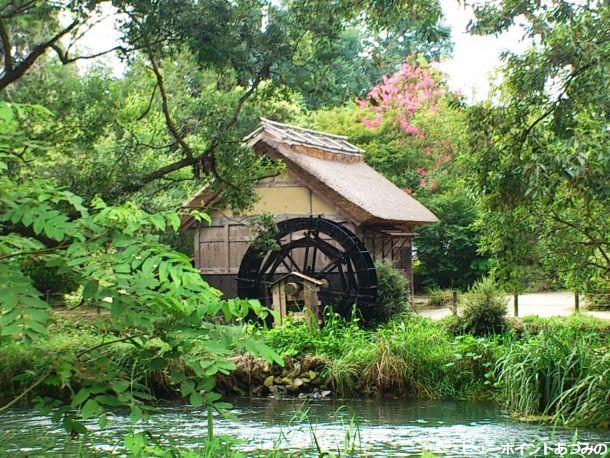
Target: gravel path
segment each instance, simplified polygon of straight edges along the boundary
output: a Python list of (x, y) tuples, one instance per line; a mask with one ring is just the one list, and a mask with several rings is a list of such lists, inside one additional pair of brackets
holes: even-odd
[[(555, 292), (551, 293), (532, 293), (519, 295), (519, 317), (530, 315), (536, 315), (541, 317), (562, 316), (568, 316), (574, 312), (574, 293), (570, 292)], [(430, 308), (421, 306), (416, 308), (420, 315), (431, 318), (435, 320), (439, 320), (451, 314), (451, 311), (447, 308)], [(583, 310), (582, 297), (580, 312), (603, 319), (610, 320), (610, 311), (593, 311)], [(507, 316), (514, 317), (513, 296), (507, 296)]]

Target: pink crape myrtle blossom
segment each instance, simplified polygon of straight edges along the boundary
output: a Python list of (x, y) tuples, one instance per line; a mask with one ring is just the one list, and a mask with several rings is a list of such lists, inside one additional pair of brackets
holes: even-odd
[(419, 129), (417, 126), (409, 124), (409, 122), (408, 121), (404, 119), (400, 119), (399, 123), (404, 132), (408, 134), (415, 135), (419, 133), (420, 133)]
[(414, 114), (420, 109), (425, 108), (434, 112), (440, 95), (445, 94), (445, 90), (435, 77), (434, 70), (430, 67), (420, 65), (411, 58), (401, 65), (400, 71), (390, 76), (383, 76), (382, 82), (371, 89), (365, 100), (355, 99), (360, 108), (368, 108), (376, 113), (374, 120), (366, 118), (361, 122), (370, 128), (378, 128), (384, 119), (390, 119), (394, 125), (399, 126), (406, 134), (422, 139), (424, 134), (412, 121)]
[(383, 118), (381, 114), (377, 112), (375, 119), (373, 120), (367, 119), (363, 119), (362, 122), (365, 125), (370, 128), (376, 128), (380, 126), (382, 122)]

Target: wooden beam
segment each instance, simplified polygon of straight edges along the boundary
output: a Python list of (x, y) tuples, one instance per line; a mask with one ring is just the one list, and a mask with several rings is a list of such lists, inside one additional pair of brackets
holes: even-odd
[(200, 230), (199, 226), (196, 226), (194, 232), (194, 255), (195, 265), (198, 269), (202, 267), (201, 262), (201, 257), (200, 234)]
[(229, 230), (229, 225), (227, 222), (224, 226), (224, 236), (225, 258), (225, 262), (226, 272), (229, 273), (231, 267), (230, 262), (230, 251)]

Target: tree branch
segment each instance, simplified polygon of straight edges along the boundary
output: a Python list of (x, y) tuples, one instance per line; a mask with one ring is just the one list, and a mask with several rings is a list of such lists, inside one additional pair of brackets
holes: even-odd
[(30, 386), (9, 402), (0, 408), (0, 412), (1, 412), (9, 408), (15, 404), (42, 383), (53, 374), (53, 370), (45, 374), (32, 384)]
[(47, 41), (36, 45), (25, 58), (11, 69), (7, 71), (5, 67), (4, 73), (0, 79), (0, 92), (8, 86), (19, 79), (27, 72), (37, 59), (41, 56), (64, 36), (72, 31), (80, 22), (76, 19), (75, 20)]
[(33, 256), (47, 253), (66, 248), (69, 244), (63, 242), (58, 245), (53, 247), (37, 250), (26, 252), (21, 252), (4, 255), (0, 256), (0, 260), (14, 258), (12, 257), (29, 256)]
[(164, 81), (157, 63), (150, 47), (147, 44), (147, 52), (153, 72), (155, 75), (157, 84), (156, 84), (155, 90), (158, 86), (162, 102), (162, 111), (169, 131), (181, 147), (187, 157), (192, 160), (194, 157), (193, 149), (187, 143), (176, 127), (171, 116), (169, 106), (167, 95), (164, 84)]
[(4, 56), (4, 68), (5, 74), (13, 70), (13, 60), (11, 52), (11, 48), (12, 48), (8, 34), (4, 25), (0, 19), (0, 43), (2, 44), (2, 48)]
[(567, 226), (583, 234), (600, 253), (606, 262), (608, 266), (606, 269), (610, 268), (610, 256), (604, 251), (603, 247), (604, 243), (600, 241), (593, 237), (587, 229), (576, 224), (565, 220), (560, 217), (554, 212), (552, 212), (552, 219), (559, 223)]
[(128, 49), (123, 46), (119, 45), (103, 51), (88, 55), (84, 55), (72, 57), (68, 57), (68, 50), (64, 51), (57, 43), (53, 43), (50, 47), (56, 52), (58, 57), (64, 66), (75, 62), (79, 60), (88, 60), (98, 58), (113, 52), (118, 51), (126, 55), (131, 51), (135, 51), (137, 49), (135, 48)]
[[(36, 0), (30, 0), (23, 3), (22, 5), (16, 6), (14, 1), (10, 0), (3, 5), (0, 9), (0, 18), (11, 18), (19, 14), (23, 14), (28, 13), (30, 9), (34, 7), (36, 3)], [(13, 9), (9, 11), (9, 7), (13, 7)]]
[[(183, 151), (186, 157), (146, 174), (122, 188), (125, 192), (137, 192), (148, 184), (171, 173), (192, 165), (196, 179), (200, 177), (202, 173), (210, 174), (219, 181), (237, 190), (241, 189), (219, 174), (213, 153), (222, 143), (221, 139), (222, 134), (234, 126), (246, 101), (254, 92), (262, 80), (262, 76), (267, 69), (263, 69), (255, 77), (251, 85), (238, 100), (231, 115), (222, 125), (217, 133), (212, 138), (209, 144), (203, 152), (197, 153), (186, 141), (174, 122), (169, 105), (169, 100), (160, 66), (154, 55), (149, 41), (145, 46), (156, 81), (155, 87), (149, 103), (149, 107), (158, 87), (161, 98), (161, 107), (167, 128), (170, 134)], [(148, 112), (149, 108), (143, 114), (143, 116)]]
[(527, 127), (520, 137), (519, 145), (523, 145), (527, 138), (536, 126), (554, 112), (562, 98), (565, 95), (574, 79), (596, 64), (596, 61), (591, 61), (574, 70), (568, 77), (562, 88), (561, 92), (559, 94), (547, 109)]
[(154, 99), (156, 92), (156, 91), (159, 86), (158, 82), (156, 82), (150, 97), (149, 102), (146, 109), (143, 112), (143, 113), (135, 120), (140, 121), (146, 117), (150, 111), (151, 110)]

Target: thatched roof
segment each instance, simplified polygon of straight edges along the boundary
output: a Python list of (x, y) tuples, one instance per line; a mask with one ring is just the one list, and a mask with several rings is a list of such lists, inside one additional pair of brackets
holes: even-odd
[(323, 132), (316, 131), (281, 123), (269, 120), (265, 118), (261, 118), (261, 126), (244, 139), (244, 142), (250, 142), (264, 132), (272, 135), (286, 144), (292, 146), (300, 146), (310, 148), (318, 149), (330, 152), (351, 155), (358, 155), (363, 152), (361, 149), (349, 143), (346, 136), (341, 136)]
[[(348, 142), (346, 137), (301, 128), (268, 120), (263, 118), (260, 127), (245, 139), (256, 151), (284, 161), (289, 172), (318, 195), (333, 203), (356, 224), (384, 224), (419, 225), (437, 222), (438, 218), (429, 210), (407, 193), (396, 186), (365, 163), (362, 158), (362, 150)], [(193, 202), (202, 203), (201, 195), (197, 194), (186, 207), (193, 208)]]

